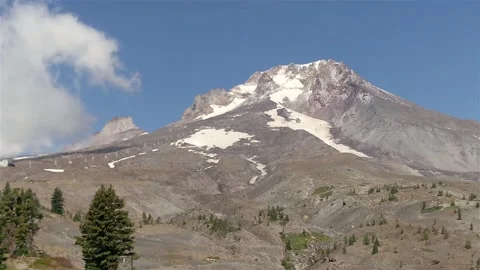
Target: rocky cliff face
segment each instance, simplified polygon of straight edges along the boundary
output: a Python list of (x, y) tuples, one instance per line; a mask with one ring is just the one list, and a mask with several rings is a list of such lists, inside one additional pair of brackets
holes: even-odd
[(131, 139), (141, 134), (146, 133), (135, 125), (131, 117), (116, 117), (111, 120), (105, 124), (101, 131), (96, 133), (87, 139), (70, 146), (65, 149), (67, 151), (72, 151), (81, 149), (91, 147), (99, 146), (119, 141)]
[(293, 64), (277, 66), (267, 71), (256, 72), (244, 84), (238, 85), (228, 91), (223, 90), (213, 90), (204, 95), (196, 97), (193, 105), (183, 113), (182, 122), (189, 122), (217, 116), (269, 99), (276, 102), (289, 109), (315, 118), (328, 121), (332, 126), (331, 133), (338, 140), (347, 145), (372, 157), (391, 159), (399, 161), (425, 173), (440, 171), (467, 172), (479, 171), (480, 163), (480, 123), (456, 119), (447, 115), (428, 110), (379, 88), (368, 82), (344, 64), (331, 60), (321, 60), (306, 64)]

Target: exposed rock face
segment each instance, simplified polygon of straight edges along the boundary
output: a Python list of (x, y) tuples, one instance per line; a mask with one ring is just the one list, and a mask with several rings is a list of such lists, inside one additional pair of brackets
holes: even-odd
[(66, 148), (65, 151), (72, 151), (90, 147), (99, 146), (119, 141), (126, 140), (133, 138), (143, 133), (145, 133), (135, 125), (131, 117), (116, 117), (111, 120), (105, 124), (101, 131), (96, 133), (89, 138)]
[(285, 108), (282, 108), (277, 110), (277, 115), (278, 115), (286, 119), (287, 120), (288, 120), (291, 114), (291, 113), (286, 110)]
[(218, 105), (223, 106), (227, 105), (231, 102), (233, 98), (229, 96), (227, 91), (224, 89), (211, 89), (208, 93), (195, 97), (194, 102), (191, 107), (186, 110), (183, 114), (182, 119), (194, 119), (203, 114), (208, 114), (214, 111), (210, 105)]
[(236, 98), (246, 99), (239, 105), (232, 106), (231, 111), (243, 106), (250, 106), (266, 98), (274, 99), (280, 97), (282, 105), (287, 108), (312, 117), (328, 121), (332, 126), (332, 134), (343, 143), (372, 157), (392, 159), (424, 172), (433, 171), (474, 172), (479, 171), (480, 163), (480, 122), (460, 120), (441, 113), (430, 111), (381, 89), (364, 80), (346, 65), (332, 60), (322, 60), (302, 65), (293, 64), (277, 66), (269, 70), (254, 73), (245, 84), (237, 85), (229, 91), (221, 90), (213, 90), (206, 94), (196, 97), (193, 106), (185, 111), (181, 122), (188, 122), (212, 111), (211, 105), (227, 106)]

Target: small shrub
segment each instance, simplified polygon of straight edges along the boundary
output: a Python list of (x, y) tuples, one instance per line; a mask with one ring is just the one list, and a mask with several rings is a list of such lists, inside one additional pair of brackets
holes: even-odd
[(442, 209), (444, 207), (440, 206), (433, 206), (435, 207), (430, 207), (422, 210), (421, 212), (424, 213), (431, 213)]
[(466, 240), (465, 248), (467, 249), (471, 249), (472, 248), (471, 243), (471, 241), (470, 240)]
[(367, 234), (365, 234), (363, 240), (363, 245), (369, 245), (370, 243), (370, 239)]

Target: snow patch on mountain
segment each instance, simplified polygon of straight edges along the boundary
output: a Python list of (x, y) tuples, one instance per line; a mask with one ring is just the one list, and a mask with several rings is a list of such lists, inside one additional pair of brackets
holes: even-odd
[(260, 172), (260, 176), (254, 176), (250, 179), (249, 184), (255, 184), (256, 181), (261, 177), (263, 177), (267, 175), (267, 173), (265, 169), (266, 167), (266, 165), (265, 165), (253, 160), (257, 157), (255, 155), (254, 157), (247, 159), (249, 161), (253, 163)]
[(249, 134), (235, 131), (227, 131), (224, 129), (217, 129), (210, 128), (206, 129), (202, 129), (191, 135), (187, 138), (181, 139), (175, 142), (171, 143), (171, 145), (175, 145), (177, 147), (181, 147), (185, 144), (187, 144), (206, 149), (207, 150), (217, 147), (222, 149), (226, 149), (242, 139), (250, 139), (255, 136)]
[(64, 169), (44, 169), (44, 171), (53, 172), (64, 172)]
[(232, 88), (231, 93), (236, 94), (252, 94), (254, 93), (256, 88), (257, 88), (257, 84), (240, 84), (242, 85), (238, 85)]
[(188, 152), (190, 152), (202, 155), (207, 157), (212, 158), (216, 157), (217, 154), (211, 153), (207, 153), (199, 151), (196, 151), (192, 149), (189, 149)]
[(201, 115), (194, 119), (204, 119), (204, 120), (209, 118), (224, 114), (234, 109), (242, 104), (247, 99), (239, 98), (235, 98), (232, 102), (225, 106), (213, 105), (214, 104), (210, 105), (212, 107), (213, 111), (214, 112), (205, 115)]
[[(266, 112), (264, 112), (274, 120), (266, 124), (270, 127), (287, 127), (293, 130), (303, 130), (308, 132), (314, 136), (318, 138), (328, 145), (332, 147), (342, 153), (350, 153), (356, 155), (360, 157), (368, 157), (368, 156), (349, 147), (335, 142), (330, 132), (332, 127), (328, 122), (307, 116), (289, 109), (290, 115), (290, 119), (286, 119), (278, 115), (277, 112), (278, 109), (285, 108), (277, 103), (277, 108)], [(292, 120), (297, 119), (299, 120)]]
[(108, 166), (113, 169), (114, 167), (115, 169), (115, 163), (117, 163), (121, 161), (122, 161), (136, 157), (136, 155), (131, 155), (133, 156), (129, 156), (115, 161), (108, 163)]
[(299, 89), (284, 89), (279, 91), (278, 91), (270, 95), (270, 99), (275, 102), (281, 104), (279, 103), (283, 103), (284, 98), (288, 98), (291, 102), (295, 101), (303, 92), (303, 90)]
[(294, 78), (292, 79), (285, 75), (284, 72), (279, 72), (279, 73), (271, 78), (279, 85), (283, 88), (293, 89), (296, 88), (302, 88), (305, 86), (296, 78)]

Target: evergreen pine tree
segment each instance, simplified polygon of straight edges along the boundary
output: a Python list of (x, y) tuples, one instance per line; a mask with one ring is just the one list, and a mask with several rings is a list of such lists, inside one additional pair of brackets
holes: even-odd
[(363, 240), (363, 244), (365, 245), (369, 245), (370, 243), (370, 239), (367, 234), (365, 234)]
[(375, 244), (374, 243), (372, 250), (372, 255), (375, 254), (379, 253), (378, 252), (378, 246)]
[(96, 193), (87, 213), (84, 217), (84, 219), (80, 226), (81, 236), (77, 237), (75, 244), (81, 246), (86, 270), (104, 270), (117, 269), (119, 256), (125, 255), (129, 256), (133, 256), (134, 240), (133, 234), (134, 230), (132, 221), (129, 219), (128, 212), (122, 209), (124, 206), (124, 200), (119, 198), (116, 194), (112, 186), (106, 188), (102, 185)]
[(153, 224), (153, 216), (152, 218), (151, 214), (149, 214), (147, 220), (149, 225), (150, 223), (150, 225)]
[(4, 239), (3, 234), (4, 233), (0, 232), (0, 270), (7, 270), (5, 262), (6, 262), (7, 258), (5, 255), (7, 253), (6, 249), (2, 246), (3, 240)]
[(457, 220), (461, 220), (462, 219), (461, 210), (462, 209), (458, 209), (457, 214)]
[(3, 240), (2, 245), (6, 250), (7, 253), (17, 255), (32, 255), (33, 250), (33, 239), (39, 228), (38, 223), (43, 217), (40, 211), (40, 204), (35, 194), (30, 189), (26, 190), (16, 188), (12, 190), (8, 182), (3, 192), (3, 195), (0, 201), (0, 228), (2, 228)]
[(291, 244), (291, 243), (290, 239), (287, 239), (286, 244), (286, 250), (291, 250), (292, 249)]
[(54, 190), (54, 191), (51, 198), (51, 212), (54, 213), (62, 215), (64, 214), (64, 202), (63, 193), (60, 188), (56, 187)]
[(142, 215), (142, 221), (144, 225), (147, 225), (148, 224), (148, 220), (147, 216), (145, 212), (143, 212)]

